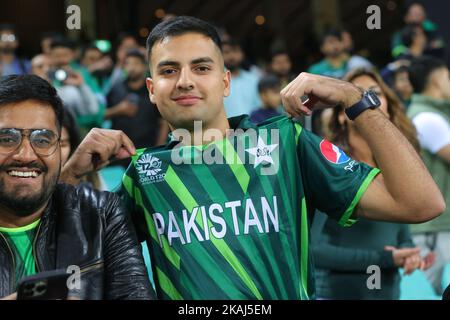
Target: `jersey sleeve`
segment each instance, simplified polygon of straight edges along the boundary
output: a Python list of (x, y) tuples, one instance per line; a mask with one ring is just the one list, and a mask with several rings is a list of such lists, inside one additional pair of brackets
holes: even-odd
[(352, 219), (352, 214), (358, 202), (372, 181), (380, 170), (354, 160), (347, 156), (344, 152), (334, 145), (329, 142), (302, 128), (299, 124), (295, 124), (298, 162), (299, 162), (305, 193), (306, 201), (310, 203), (316, 208), (333, 218), (339, 221), (342, 226), (351, 226), (356, 220)]

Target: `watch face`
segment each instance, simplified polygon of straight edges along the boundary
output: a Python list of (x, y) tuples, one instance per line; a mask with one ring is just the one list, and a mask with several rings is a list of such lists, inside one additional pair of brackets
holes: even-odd
[(370, 90), (368, 90), (367, 93), (367, 97), (370, 102), (373, 106), (379, 107), (381, 105), (381, 101), (379, 99), (376, 93)]

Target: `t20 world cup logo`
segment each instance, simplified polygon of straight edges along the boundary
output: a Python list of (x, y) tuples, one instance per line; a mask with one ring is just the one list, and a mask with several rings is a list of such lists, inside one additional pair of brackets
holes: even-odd
[(136, 167), (138, 171), (139, 174), (143, 174), (147, 176), (148, 177), (157, 175), (161, 170), (162, 161), (156, 157), (153, 156), (148, 154), (144, 154), (136, 163)]

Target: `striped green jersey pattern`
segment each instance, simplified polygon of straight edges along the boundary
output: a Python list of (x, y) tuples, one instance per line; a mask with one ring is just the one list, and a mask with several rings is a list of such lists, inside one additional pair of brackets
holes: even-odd
[(313, 213), (316, 208), (339, 220), (342, 225), (350, 225), (352, 211), (378, 170), (352, 160), (337, 148), (333, 150), (321, 147), (322, 139), (305, 130), (300, 125), (285, 117), (273, 118), (256, 127), (246, 117), (229, 118), (230, 128), (242, 130), (208, 145), (176, 147), (174, 140), (163, 147), (140, 149), (123, 177), (122, 191), (139, 233), (148, 243), (157, 294), (160, 299), (309, 299), (314, 298), (313, 270), (309, 245), (309, 229)]

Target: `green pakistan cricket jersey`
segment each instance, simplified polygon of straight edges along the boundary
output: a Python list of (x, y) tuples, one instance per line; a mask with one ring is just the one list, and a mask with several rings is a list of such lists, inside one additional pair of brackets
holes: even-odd
[(305, 130), (298, 124), (285, 117), (273, 118), (257, 126), (251, 124), (246, 116), (229, 119), (231, 128), (236, 130), (224, 139), (203, 146), (182, 146), (176, 141), (169, 142), (166, 146), (139, 150), (123, 178), (124, 197), (133, 215), (139, 234), (147, 239), (157, 293), (159, 299), (314, 299), (313, 270), (309, 245), (309, 230), (313, 213), (317, 208), (346, 226), (354, 223), (350, 216), (363, 193), (379, 171), (351, 159), (337, 147)]
[(33, 254), (32, 244), (36, 233), (37, 226), (39, 225), (40, 219), (26, 226), (17, 228), (6, 228), (0, 227), (1, 238), (8, 243), (4, 244), (9, 247), (13, 256), (11, 261), (15, 269), (15, 282), (16, 286), (23, 277), (36, 274), (35, 261)]

